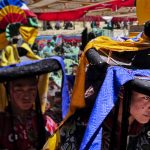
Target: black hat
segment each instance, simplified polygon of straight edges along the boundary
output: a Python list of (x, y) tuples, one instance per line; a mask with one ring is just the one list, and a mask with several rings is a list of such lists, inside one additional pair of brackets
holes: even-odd
[(144, 34), (148, 37), (150, 38), (150, 20), (146, 22), (144, 26)]
[(47, 58), (48, 59), (37, 60), (25, 62), (23, 62), (16, 64), (4, 67), (1, 67), (0, 70), (0, 82), (2, 82), (15, 79), (18, 78), (30, 76), (36, 75), (40, 75), (46, 73), (47, 73), (61, 69), (60, 68), (60, 64), (55, 59)]
[(140, 93), (150, 96), (150, 78), (149, 80), (143, 79), (139, 79), (137, 78), (131, 81), (131, 89), (139, 93)]
[(138, 52), (137, 53), (134, 58), (133, 57), (132, 64), (131, 65), (133, 69), (150, 69), (150, 49), (145, 49), (147, 50), (143, 50)]

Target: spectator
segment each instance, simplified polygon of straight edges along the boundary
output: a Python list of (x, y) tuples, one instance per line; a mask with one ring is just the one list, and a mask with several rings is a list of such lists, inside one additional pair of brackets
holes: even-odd
[(68, 21), (64, 23), (64, 29), (72, 29), (73, 27), (72, 23), (69, 21)]
[(53, 106), (46, 112), (48, 114), (49, 112), (49, 116), (58, 124), (62, 121), (62, 111), (61, 107), (62, 109), (61, 100), (61, 92), (59, 91), (55, 93), (54, 102)]
[(48, 95), (48, 99), (50, 102), (51, 106), (53, 106), (54, 102), (55, 93), (61, 90), (60, 89), (60, 88), (56, 83), (52, 77), (50, 77), (49, 82), (49, 86)]
[(68, 85), (70, 94), (71, 96), (72, 92), (75, 80), (75, 77), (77, 73), (78, 68), (78, 64), (74, 63), (76, 64), (73, 64), (71, 65), (72, 69), (72, 73), (69, 75), (67, 75)]
[(49, 29), (53, 29), (53, 28), (50, 22), (47, 21), (46, 24), (46, 28)]
[(55, 29), (58, 30), (61, 28), (60, 22), (58, 20), (55, 25)]
[(97, 27), (96, 22), (94, 21), (91, 22), (91, 27), (92, 29)]
[(44, 58), (49, 57), (53, 55), (54, 45), (53, 43), (48, 41), (46, 46), (44, 46), (43, 50), (42, 48), (42, 53)]

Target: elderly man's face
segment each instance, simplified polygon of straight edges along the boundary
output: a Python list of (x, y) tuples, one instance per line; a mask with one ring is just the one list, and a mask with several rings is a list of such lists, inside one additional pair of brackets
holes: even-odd
[(139, 123), (144, 124), (149, 122), (150, 118), (150, 97), (140, 93), (134, 91), (132, 92), (131, 105), (130, 112), (133, 118), (137, 120)]
[(12, 106), (21, 110), (30, 110), (28, 109), (32, 108), (34, 102), (36, 98), (37, 92), (37, 82), (35, 78), (24, 78), (22, 79), (18, 79), (10, 82), (10, 94), (11, 102)]

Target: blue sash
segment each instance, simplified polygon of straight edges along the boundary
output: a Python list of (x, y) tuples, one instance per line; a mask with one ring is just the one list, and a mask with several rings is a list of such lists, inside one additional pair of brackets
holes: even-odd
[(61, 66), (62, 74), (62, 92), (61, 90), (62, 94), (62, 117), (64, 118), (66, 115), (69, 109), (70, 101), (69, 93), (67, 79), (65, 72), (65, 66), (64, 62), (62, 58), (57, 56), (52, 56), (54, 57), (49, 57), (56, 60), (57, 60)]

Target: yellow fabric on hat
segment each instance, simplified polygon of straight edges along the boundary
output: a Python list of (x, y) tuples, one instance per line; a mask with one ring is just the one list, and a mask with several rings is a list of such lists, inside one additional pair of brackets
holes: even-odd
[(46, 103), (47, 99), (48, 88), (49, 78), (49, 74), (47, 73), (48, 74), (44, 74), (40, 76), (38, 84), (39, 94), (39, 95), (41, 102), (41, 106), (42, 112), (45, 112)]
[[(38, 33), (38, 29), (32, 27), (28, 27), (22, 26), (19, 28), (19, 31), (21, 35), (25, 42), (27, 42), (27, 43), (32, 45), (33, 44)], [(8, 44), (8, 42), (6, 38), (5, 32), (4, 32), (0, 34), (0, 50), (4, 49)]]
[(136, 51), (146, 49), (150, 47), (150, 39), (143, 34), (141, 38), (139, 38), (137, 42), (136, 42), (131, 39), (124, 41), (117, 41), (113, 40), (109, 37), (105, 36), (101, 36), (96, 38), (89, 42), (85, 48), (85, 52), (89, 49), (93, 47), (94, 48), (97, 50), (103, 49), (108, 50), (119, 52), (130, 51)]
[[(10, 5), (12, 6), (7, 6), (3, 7), (0, 11), (0, 21), (9, 14), (19, 14), (23, 16), (25, 18), (26, 18), (26, 14), (25, 13), (22, 9), (16, 6)], [(9, 20), (8, 19), (8, 21), (9, 21)]]
[(27, 52), (27, 57), (28, 57), (33, 60), (36, 60), (41, 59), (39, 56), (34, 54), (30, 47), (27, 43), (23, 43), (20, 47), (26, 50)]
[(115, 41), (108, 37), (104, 36), (98, 37), (89, 42), (85, 48), (85, 49), (81, 56), (79, 63), (78, 71), (76, 77), (72, 95), (70, 105), (69, 111), (64, 121), (69, 117), (75, 112), (77, 108), (81, 108), (85, 107), (84, 92), (85, 94), (85, 76), (86, 66), (88, 63), (88, 62), (85, 55), (88, 50), (92, 48), (94, 48), (98, 51), (105, 50), (109, 50), (117, 52), (133, 51), (137, 51), (146, 49), (150, 48), (150, 40), (144, 35), (136, 42), (132, 41), (131, 39), (123, 42)]
[(38, 29), (33, 27), (21, 26), (19, 29), (19, 31), (21, 35), (25, 42), (26, 42), (32, 45), (34, 43), (35, 39), (38, 34)]
[(2, 58), (1, 56), (1, 61), (0, 66), (8, 66), (9, 65), (18, 63), (20, 60), (17, 49), (16, 50), (16, 45), (10, 45), (6, 46), (6, 47), (2, 52), (1, 54)]
[(46, 145), (44, 145), (42, 150), (56, 150), (58, 148), (60, 141), (60, 135), (58, 130), (52, 137), (48, 138), (47, 142), (44, 144)]
[[(20, 61), (19, 55), (17, 49), (17, 45), (15, 44), (11, 45), (6, 46), (6, 47), (2, 52), (2, 56), (0, 66), (7, 66), (13, 64), (19, 63)], [(23, 43), (20, 47), (26, 50), (27, 52), (27, 57), (28, 57), (33, 60), (41, 59), (39, 56), (35, 55), (27, 43)]]
[(4, 112), (5, 108), (8, 104), (6, 92), (4, 85), (1, 83), (0, 84), (0, 112)]
[(146, 21), (150, 20), (150, 1), (148, 0), (136, 0), (136, 12), (138, 20), (138, 22), (140, 25), (145, 23)]
[(0, 34), (0, 50), (4, 49), (8, 44), (8, 41), (6, 40), (6, 36), (5, 32), (4, 32)]

